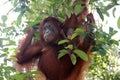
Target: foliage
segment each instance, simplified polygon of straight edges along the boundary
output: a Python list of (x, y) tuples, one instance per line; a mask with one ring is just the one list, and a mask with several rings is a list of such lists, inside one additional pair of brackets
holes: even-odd
[(108, 48), (105, 47), (109, 46), (110, 47), (114, 44), (119, 45), (118, 41), (117, 41), (113, 39), (112, 40), (112, 36), (113, 36), (118, 32), (114, 30), (112, 30), (114, 29), (110, 27), (109, 29), (109, 33), (104, 32), (102, 28), (101, 26), (99, 29), (98, 28), (95, 36), (96, 41), (95, 39), (95, 41), (97, 42), (93, 43), (93, 47), (91, 51), (93, 52), (97, 51), (96, 52), (100, 53), (101, 57), (102, 56), (106, 55)]
[(106, 55), (102, 57), (101, 56), (96, 54), (96, 52), (93, 56), (93, 59), (89, 68), (89, 70), (87, 74), (87, 79), (90, 80), (97, 80), (95, 79), (100, 80), (119, 80), (120, 78), (118, 75), (120, 74), (119, 72), (120, 70), (119, 68), (120, 64), (118, 63), (119, 61), (118, 62), (120, 55), (118, 54), (119, 52), (119, 48), (118, 50), (117, 46), (113, 46), (111, 49), (107, 49), (109, 50), (109, 54)]
[[(113, 9), (113, 16), (116, 8), (115, 6), (120, 4), (118, 2), (120, 1), (118, 0), (90, 0), (90, 4), (92, 4), (92, 8), (94, 8), (98, 11), (97, 12), (102, 20), (104, 20), (104, 15), (108, 16), (109, 18), (110, 14), (109, 15), (108, 10)], [(106, 4), (105, 5), (105, 3), (106, 3)]]
[[(23, 32), (26, 26), (25, 22), (24, 25), (22, 22), (23, 18), (27, 18), (26, 19), (27, 26), (34, 27), (35, 27), (35, 25), (41, 22), (45, 17), (50, 16), (55, 16), (62, 21), (63, 21), (68, 17), (70, 17), (71, 13), (75, 13), (76, 14), (82, 10), (84, 8), (80, 5), (83, 3), (77, 3), (75, 4), (71, 1), (73, 0), (8, 0), (13, 4), (13, 8), (8, 12), (8, 14), (2, 16), (1, 18), (2, 22), (0, 22), (0, 59), (4, 60), (2, 61), (4, 62), (0, 64), (0, 80), (5, 80), (3, 79), (12, 80), (10, 79), (15, 80), (13, 79), (19, 80), (23, 80), (27, 78), (32, 79), (33, 79), (34, 74), (37, 74), (37, 72), (25, 73), (21, 74), (19, 73), (13, 68), (8, 64), (10, 60), (16, 60), (12, 57), (7, 55), (13, 55), (11, 54), (16, 53), (16, 45), (18, 42), (16, 44), (16, 41), (20, 41), (18, 39), (25, 33)], [(109, 62), (114, 61), (114, 60), (116, 56), (111, 61), (111, 56), (109, 57), (110, 54), (106, 54), (109, 52), (110, 49), (112, 53), (114, 50), (112, 51), (111, 47), (113, 47), (113, 43), (114, 44), (118, 45), (118, 42), (116, 40), (112, 39), (112, 36), (117, 33), (113, 28), (109, 28), (109, 33), (104, 32), (103, 29), (102, 25), (92, 25), (96, 30), (96, 35), (91, 37), (95, 38), (96, 43), (93, 43), (93, 47), (92, 51), (100, 53), (101, 56), (102, 54), (102, 57), (96, 54), (94, 56), (94, 60), (91, 65), (90, 69), (90, 73), (88, 76), (94, 80), (94, 78), (97, 78), (99, 80), (108, 80), (108, 78), (112, 80), (117, 80), (119, 75), (120, 74), (119, 72), (115, 74), (115, 71), (110, 72), (113, 70), (108, 68), (109, 66), (110, 68), (112, 63)], [(84, 34), (84, 31), (81, 29), (76, 29), (76, 31), (74, 31), (74, 33), (71, 38), (71, 40), (63, 40), (58, 43), (59, 45), (68, 43), (66, 44), (69, 44), (65, 46), (65, 49), (58, 51), (62, 54), (59, 54), (58, 58), (60, 58), (65, 55), (69, 53), (74, 53), (69, 55), (73, 64), (76, 64), (76, 56), (77, 56), (81, 58), (86, 61), (88, 60), (88, 58), (83, 51), (75, 49), (72, 43), (69, 43), (73, 40), (78, 36), (82, 36), (83, 38), (85, 37), (87, 33)], [(113, 16), (115, 16), (116, 6), (119, 5), (119, 0), (90, 0), (89, 7), (89, 9), (97, 12), (101, 19), (102, 20), (104, 21), (105, 18), (104, 17), (105, 15), (109, 17), (110, 15), (108, 11), (111, 9), (112, 9)], [(7, 15), (13, 11), (19, 13), (17, 20), (12, 22), (11, 25), (7, 25), (6, 23), (8, 19)], [(120, 27), (120, 18), (118, 18), (118, 22), (117, 23), (119, 29)], [(107, 73), (108, 74), (103, 74), (103, 73)], [(114, 68), (114, 67), (115, 66), (111, 67)], [(74, 5), (74, 10), (73, 8)]]
[(88, 57), (86, 53), (84, 51), (77, 49), (78, 47), (77, 48), (78, 44), (77, 46), (75, 45), (74, 44), (74, 38), (75, 40), (77, 36), (81, 37), (83, 40), (86, 36), (87, 34), (88, 33), (83, 30), (85, 29), (77, 28), (72, 35), (70, 39), (71, 40), (60, 40), (58, 43), (58, 45), (66, 44), (67, 45), (63, 48), (65, 49), (60, 50), (59, 53), (58, 58), (60, 58), (67, 54), (70, 56), (71, 61), (73, 64), (74, 65), (75, 65), (77, 61), (77, 57), (78, 57), (84, 60), (84, 61), (88, 61)]

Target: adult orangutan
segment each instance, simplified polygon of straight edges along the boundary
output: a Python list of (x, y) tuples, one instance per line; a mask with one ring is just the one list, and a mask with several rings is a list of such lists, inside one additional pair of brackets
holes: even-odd
[[(27, 42), (27, 39), (22, 46), (20, 47), (24, 47), (24, 49), (20, 48), (20, 52), (16, 54), (16, 58), (18, 59), (17, 63), (22, 65), (25, 64), (29, 63), (32, 59), (37, 59), (39, 58), (38, 66), (38, 70), (42, 71), (45, 75), (47, 79), (52, 80), (63, 80), (67, 79), (67, 78), (71, 72), (74, 66), (73, 66), (69, 57), (69, 55), (64, 56), (64, 57), (59, 60), (57, 57), (58, 53), (59, 50), (63, 48), (63, 46), (58, 46), (58, 44), (57, 44), (59, 40), (63, 39), (61, 34), (60, 34), (62, 23), (57, 19), (53, 17), (49, 17), (47, 18), (41, 23), (39, 27), (40, 33), (40, 38), (41, 36), (40, 40), (39, 40), (34, 43), (30, 45), (25, 48), (24, 45), (28, 45), (28, 43), (26, 43), (25, 42)], [(26, 36), (26, 40), (27, 38)]]

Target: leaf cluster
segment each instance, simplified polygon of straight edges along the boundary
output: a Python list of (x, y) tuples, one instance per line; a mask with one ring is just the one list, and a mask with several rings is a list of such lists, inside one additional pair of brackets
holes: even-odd
[(64, 45), (65, 43), (64, 49), (60, 50), (58, 56), (59, 59), (63, 57), (65, 55), (69, 55), (71, 60), (72, 64), (75, 65), (77, 61), (77, 57), (78, 57), (85, 61), (88, 61), (88, 55), (83, 51), (78, 48), (79, 45), (76, 45), (74, 40), (79, 37), (84, 39), (86, 35), (83, 34), (87, 33), (83, 30), (85, 29), (77, 28), (72, 35), (70, 41), (69, 39), (61, 40), (58, 42), (58, 45)]
[[(90, 3), (93, 8), (94, 9), (95, 9), (102, 20), (103, 22), (104, 20), (104, 15), (108, 16), (109, 18), (110, 15), (109, 10), (112, 9), (112, 13), (115, 18), (115, 16), (116, 6), (120, 5), (119, 2), (119, 0), (102, 0), (104, 1), (96, 0), (90, 0)], [(106, 3), (106, 4), (105, 5), (105, 3)]]
[(107, 52), (108, 54), (106, 46), (109, 46), (110, 47), (114, 45), (119, 45), (119, 42), (116, 40), (112, 39), (112, 38), (117, 32), (117, 31), (110, 27), (109, 29), (109, 33), (103, 31), (102, 27), (100, 27), (99, 29), (98, 27), (97, 33), (96, 31), (94, 38), (95, 36), (95, 42), (93, 44), (93, 48), (91, 50), (92, 52), (96, 52), (100, 54), (102, 56), (106, 55)]

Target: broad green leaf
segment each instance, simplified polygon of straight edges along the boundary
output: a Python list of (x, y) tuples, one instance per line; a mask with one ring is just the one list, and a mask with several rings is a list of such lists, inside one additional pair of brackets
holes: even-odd
[(63, 49), (58, 52), (62, 53), (68, 53), (68, 51), (64, 49)]
[(5, 67), (4, 68), (9, 71), (12, 70), (16, 70), (14, 68), (10, 66), (7, 66)]
[(17, 74), (10, 76), (13, 78), (15, 79), (13, 80), (19, 80), (17, 79), (22, 80), (26, 80), (26, 74), (22, 73), (18, 74)]
[(120, 30), (120, 16), (117, 21), (117, 25)]
[(98, 29), (98, 26), (95, 24), (91, 24), (93, 28)]
[(58, 43), (58, 45), (64, 44), (69, 42), (69, 40), (60, 40)]
[(76, 54), (71, 54), (70, 57), (72, 64), (75, 65), (77, 61), (77, 59), (75, 55)]
[(102, 20), (104, 21), (104, 17), (100, 9), (101, 8), (96, 8), (97, 10), (97, 12)]
[[(85, 38), (88, 33), (89, 32), (85, 32), (83, 28), (77, 28), (74, 32), (82, 38)], [(76, 37), (76, 36), (75, 35), (75, 37)]]
[(83, 6), (81, 6), (81, 2), (77, 2), (75, 5), (74, 12), (76, 15), (83, 10)]
[(66, 7), (65, 9), (65, 13), (69, 18), (71, 15), (72, 11), (73, 11), (71, 7)]
[(15, 57), (10, 57), (9, 60), (17, 61), (17, 58)]
[(88, 61), (88, 56), (84, 51), (76, 49), (75, 51), (74, 49), (74, 53), (78, 55), (76, 56), (78, 56), (85, 61)]
[(76, 33), (72, 34), (71, 39), (71, 40), (75, 39), (78, 35), (79, 34)]
[(80, 28), (77, 28), (75, 31), (75, 33), (81, 34), (85, 32), (84, 29)]
[(68, 53), (68, 51), (64, 49), (62, 50), (60, 50), (58, 55), (58, 59), (62, 58), (62, 57)]
[(73, 49), (73, 45), (71, 44), (70, 44), (65, 48), (72, 50)]

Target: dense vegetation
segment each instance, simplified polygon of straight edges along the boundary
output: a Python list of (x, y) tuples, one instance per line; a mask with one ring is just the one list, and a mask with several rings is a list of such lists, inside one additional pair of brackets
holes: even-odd
[[(54, 16), (58, 18), (62, 21), (63, 21), (67, 18), (65, 17), (70, 17), (71, 13), (75, 13), (76, 14), (80, 12), (83, 9), (80, 3), (73, 4), (72, 0), (26, 0), (9, 0), (10, 3), (12, 3), (13, 7), (8, 13), (2, 16), (1, 17), (2, 22), (0, 22), (0, 60), (4, 61), (1, 63), (0, 64), (0, 80), (5, 80), (3, 79), (12, 80), (23, 80), (29, 77), (30, 78), (34, 80), (37, 80), (34, 78), (34, 74), (39, 74), (39, 72), (37, 71), (32, 71), (29, 73), (23, 73), (21, 74), (15, 70), (12, 66), (10, 66), (12, 60), (16, 60), (17, 59), (12, 56), (18, 51), (16, 49), (19, 42), (19, 38), (24, 34), (24, 29), (27, 27), (36, 27), (36, 24), (40, 23), (43, 19), (49, 16)], [(111, 16), (109, 12), (109, 10), (112, 10), (112, 16), (115, 16), (116, 7), (120, 5), (120, 1), (118, 0), (90, 0), (88, 7), (90, 12), (92, 12), (99, 16), (100, 20), (96, 20), (98, 21), (96, 25), (94, 25), (94, 26), (96, 30), (96, 37), (95, 35), (96, 43), (95, 48), (92, 49), (93, 53), (93, 57), (90, 68), (88, 70), (86, 78), (90, 80), (119, 80), (120, 78), (120, 69), (118, 68), (120, 65), (119, 63), (118, 65), (118, 59), (120, 58), (120, 54), (119, 41), (112, 38), (117, 32), (118, 31), (114, 30), (114, 26), (105, 26), (105, 27), (109, 27), (109, 32), (105, 32), (104, 30), (104, 25), (101, 23), (104, 22), (106, 15), (107, 17)], [(20, 15), (18, 15), (16, 20), (11, 22), (11, 23), (9, 26), (7, 23), (8, 18), (9, 20), (8, 14), (13, 13), (11, 12), (16, 12)], [(120, 18), (119, 16), (117, 24), (118, 28), (120, 28)], [(38, 36), (37, 33), (35, 37), (37, 40)], [(72, 8), (73, 5), (75, 5), (75, 9)]]

